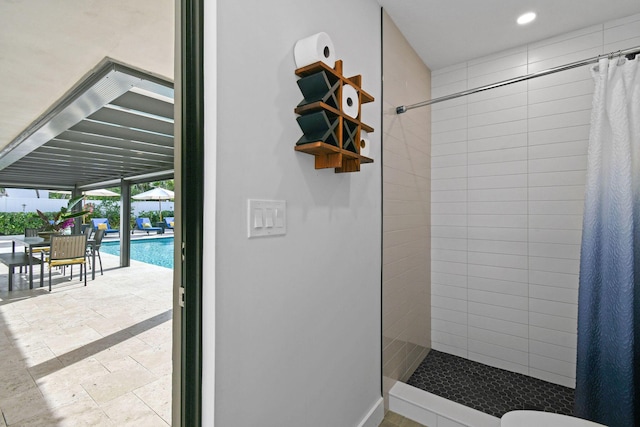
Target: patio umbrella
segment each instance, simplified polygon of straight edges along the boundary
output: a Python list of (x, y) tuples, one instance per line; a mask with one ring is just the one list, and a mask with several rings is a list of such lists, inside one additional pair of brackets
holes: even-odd
[[(97, 196), (112, 197), (119, 196), (121, 195), (117, 193), (106, 189), (95, 189), (93, 190), (83, 191), (84, 196)], [(52, 193), (65, 194), (70, 194), (73, 192), (66, 190), (61, 190), (55, 191), (51, 190), (50, 192)]]
[(114, 197), (119, 196), (121, 195), (117, 193), (106, 189), (94, 189), (96, 190), (92, 190), (84, 191), (83, 194), (87, 196), (95, 196)]
[(159, 202), (159, 206), (160, 220), (162, 220), (162, 215), (161, 202), (164, 200), (169, 200), (174, 199), (174, 192), (160, 187), (157, 187), (152, 189), (134, 196), (131, 198), (138, 200), (156, 200)]

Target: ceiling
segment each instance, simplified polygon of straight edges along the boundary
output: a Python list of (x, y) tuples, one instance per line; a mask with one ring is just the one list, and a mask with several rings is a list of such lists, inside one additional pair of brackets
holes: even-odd
[[(396, 24), (426, 65), (435, 70), (462, 62), (551, 37), (600, 23), (630, 15), (640, 13), (640, 0), (435, 0), (378, 0)], [(531, 24), (520, 26), (515, 22), (518, 16), (529, 11), (537, 12), (537, 19)]]
[(80, 81), (60, 100), (0, 152), (0, 187), (65, 189), (88, 189), (100, 187), (118, 186), (123, 179), (132, 183), (173, 178), (174, 156), (174, 125), (173, 82), (106, 58)]
[[(120, 178), (134, 178), (173, 169), (173, 155), (167, 144), (173, 145), (173, 133), (167, 125), (172, 118), (175, 29), (175, 0), (113, 0), (107, 1), (68, 0), (53, 2), (0, 0), (0, 64), (0, 129), (0, 187), (21, 186), (32, 188), (69, 189), (73, 184), (86, 188), (103, 181), (118, 182)], [(101, 69), (106, 57), (115, 58), (113, 67)], [(54, 118), (56, 112), (60, 113), (66, 104), (73, 105), (60, 117)], [(37, 150), (21, 160), (24, 154), (33, 149)], [(95, 82), (103, 88), (90, 88)], [(75, 181), (70, 177), (71, 172), (77, 175)]]

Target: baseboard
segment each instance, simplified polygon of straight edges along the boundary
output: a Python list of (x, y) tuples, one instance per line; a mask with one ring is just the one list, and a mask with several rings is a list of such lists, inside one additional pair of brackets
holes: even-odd
[(384, 418), (384, 401), (381, 396), (377, 402), (376, 402), (358, 425), (358, 427), (378, 427)]
[(500, 427), (500, 419), (433, 394), (408, 385), (398, 381), (389, 392), (389, 410), (412, 420), (431, 427)]

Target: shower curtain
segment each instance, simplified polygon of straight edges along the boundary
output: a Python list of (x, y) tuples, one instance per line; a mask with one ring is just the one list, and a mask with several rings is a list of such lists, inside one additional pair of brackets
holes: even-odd
[(576, 415), (610, 426), (640, 426), (640, 70), (638, 57), (634, 60), (603, 58), (592, 72), (596, 84), (591, 119), (579, 283), (577, 368), (576, 377)]

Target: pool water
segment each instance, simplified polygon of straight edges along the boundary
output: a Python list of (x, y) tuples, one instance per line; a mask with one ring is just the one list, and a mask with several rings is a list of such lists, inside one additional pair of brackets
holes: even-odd
[[(131, 259), (138, 261), (156, 265), (169, 268), (173, 268), (174, 264), (174, 237), (167, 237), (165, 238), (143, 239), (131, 241)], [(101, 252), (110, 254), (120, 256), (120, 241), (113, 241), (111, 242), (103, 242), (100, 249)]]

